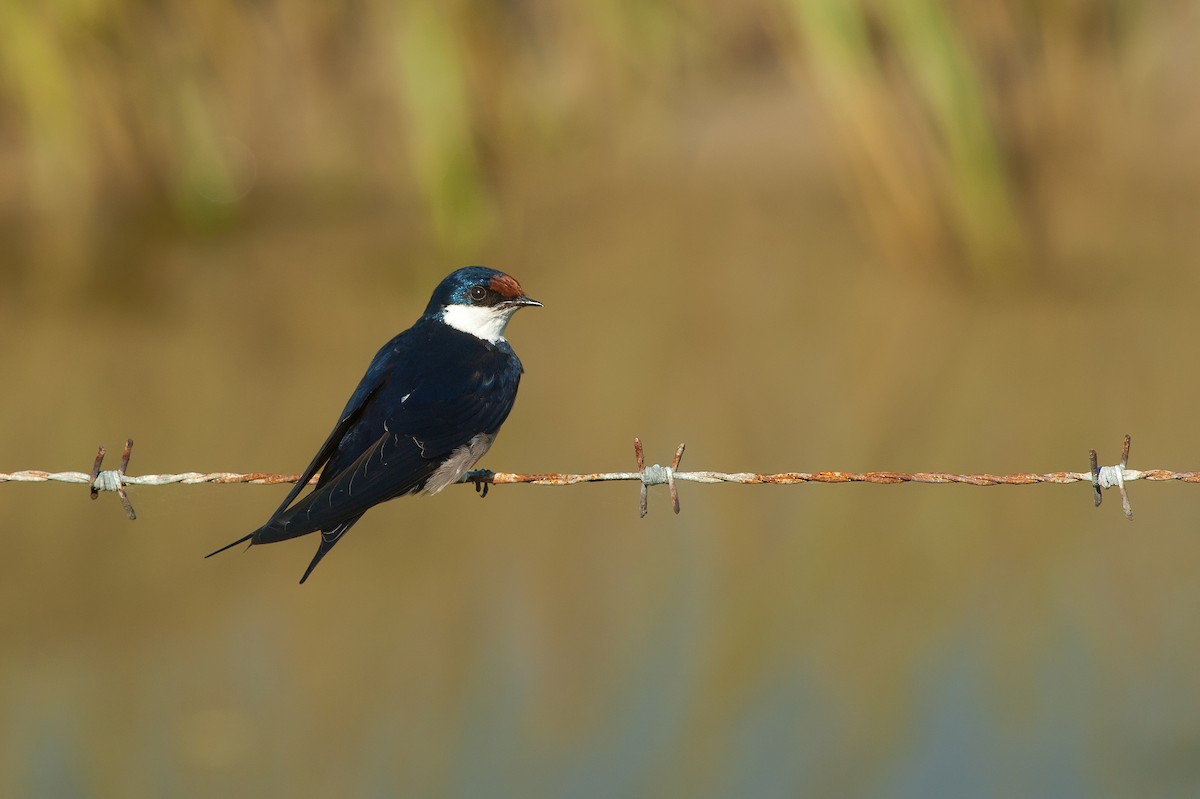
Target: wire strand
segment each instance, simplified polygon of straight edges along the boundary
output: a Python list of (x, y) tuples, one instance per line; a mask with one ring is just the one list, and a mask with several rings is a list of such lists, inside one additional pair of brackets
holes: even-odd
[[(701, 471), (680, 471), (678, 467), (685, 445), (680, 445), (671, 466), (645, 465), (640, 439), (634, 439), (638, 470), (584, 473), (539, 473), (525, 474), (476, 470), (464, 475), (458, 482), (474, 484), (479, 491), (491, 485), (522, 484), (565, 486), (592, 482), (633, 481), (641, 483), (643, 516), (646, 508), (646, 487), (665, 483), (670, 486), (675, 512), (680, 512), (675, 482), (790, 485), (806, 483), (931, 484), (958, 484), (976, 486), (1091, 483), (1095, 493), (1096, 505), (1100, 505), (1101, 489), (1119, 488), (1127, 517), (1133, 518), (1124, 484), (1137, 481), (1174, 481), (1200, 484), (1200, 472), (1160, 469), (1138, 470), (1127, 468), (1130, 439), (1126, 435), (1120, 465), (1098, 467), (1095, 452), (1091, 451), (1091, 470), (1087, 472), (1060, 471), (1043, 473), (1023, 472), (1009, 474), (877, 471), (861, 472), (831, 471), (774, 473)], [(131, 440), (126, 442), (120, 470), (101, 470), (104, 448), (99, 449), (92, 473), (33, 470), (0, 473), (0, 482), (62, 482), (90, 485), (93, 498), (101, 491), (115, 491), (120, 494), (130, 518), (136, 518), (124, 492), (125, 486), (144, 486), (218, 484), (245, 484), (262, 485), (295, 484), (300, 475), (254, 472), (193, 472), (139, 475), (125, 475), (132, 446)]]

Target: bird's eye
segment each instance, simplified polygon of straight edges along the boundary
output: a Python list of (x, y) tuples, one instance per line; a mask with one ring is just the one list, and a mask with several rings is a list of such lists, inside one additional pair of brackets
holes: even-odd
[(475, 302), (479, 302), (485, 299), (487, 295), (486, 289), (482, 286), (477, 285), (471, 287), (468, 292), (471, 300)]

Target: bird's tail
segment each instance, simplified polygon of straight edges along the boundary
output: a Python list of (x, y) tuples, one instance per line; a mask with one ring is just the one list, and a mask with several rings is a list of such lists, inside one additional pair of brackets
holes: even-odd
[(309, 565), (300, 580), (300, 585), (305, 582), (318, 564), (323, 558), (353, 525), (361, 518), (361, 514), (339, 524), (330, 530), (321, 532), (321, 539), (318, 549)]
[[(312, 528), (293, 526), (289, 529), (289, 522), (275, 519), (262, 527), (206, 555), (206, 559), (240, 544), (250, 541), (251, 545), (255, 544), (270, 543), (295, 537), (313, 532)], [(305, 582), (317, 565), (350, 528), (358, 521), (362, 514), (360, 514), (337, 524), (334, 528), (321, 532), (321, 539), (318, 549), (300, 581), (301, 585)]]
[(207, 558), (248, 541), (252, 544), (263, 544), (276, 542), (307, 534), (317, 529), (315, 525), (295, 523), (294, 507), (285, 512), (272, 517), (268, 522), (256, 530), (204, 556)]
[(206, 555), (205, 558), (209, 558), (226, 550), (250, 540), (256, 535), (258, 531), (254, 531), (241, 538), (238, 539)]
[(318, 549), (299, 582), (300, 584), (304, 584), (317, 565), (332, 548), (337, 539), (329, 543), (323, 536)]

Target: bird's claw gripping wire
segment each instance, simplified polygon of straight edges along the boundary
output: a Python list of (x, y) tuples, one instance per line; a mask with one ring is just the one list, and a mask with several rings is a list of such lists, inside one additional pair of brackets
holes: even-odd
[(481, 499), (486, 497), (495, 474), (492, 470), (486, 469), (476, 469), (466, 474), (463, 481), (472, 483), (477, 493)]
[(91, 499), (95, 500), (98, 496), (100, 491), (116, 491), (130, 520), (135, 520), (137, 517), (125, 490), (125, 477), (134, 441), (128, 438), (125, 444), (119, 469), (115, 470), (102, 470), (101, 467), (107, 451), (103, 445), (99, 446), (91, 473), (90, 492)]

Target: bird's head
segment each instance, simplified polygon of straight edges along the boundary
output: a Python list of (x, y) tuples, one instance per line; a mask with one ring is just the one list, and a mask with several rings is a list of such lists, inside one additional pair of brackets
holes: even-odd
[(482, 266), (470, 266), (454, 271), (436, 287), (424, 316), (439, 319), (449, 326), (493, 343), (503, 341), (505, 329), (511, 317), (518, 309), (528, 306), (541, 306), (541, 303), (526, 296), (516, 279), (502, 272)]

